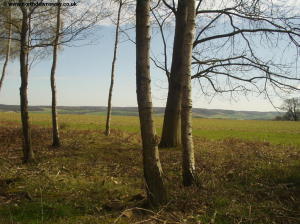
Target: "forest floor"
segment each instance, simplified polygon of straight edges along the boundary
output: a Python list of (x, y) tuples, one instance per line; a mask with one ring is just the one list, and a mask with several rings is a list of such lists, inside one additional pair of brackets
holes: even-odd
[(285, 144), (274, 144), (267, 141), (256, 141), (247, 139), (228, 137), (221, 139), (214, 139), (195, 137), (195, 148), (197, 172), (200, 181), (198, 185), (186, 188), (181, 186), (181, 149), (161, 149), (160, 154), (170, 201), (164, 206), (154, 210), (145, 206), (140, 137), (137, 133), (114, 129), (110, 137), (104, 137), (102, 129), (85, 127), (77, 128), (62, 122), (61, 129), (62, 146), (58, 148), (51, 148), (51, 128), (40, 123), (33, 121), (32, 132), (33, 148), (36, 154), (36, 162), (28, 165), (22, 164), (22, 143), (20, 122), (13, 119), (0, 119), (0, 224), (90, 224), (113, 223), (118, 224), (151, 223), (232, 224), (244, 223), (285, 224), (300, 224), (300, 154), (299, 145)]

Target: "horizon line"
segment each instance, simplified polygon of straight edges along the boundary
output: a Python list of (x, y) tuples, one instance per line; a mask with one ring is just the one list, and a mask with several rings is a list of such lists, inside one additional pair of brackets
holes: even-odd
[[(250, 112), (257, 112), (266, 113), (270, 112), (272, 113), (276, 112), (278, 113), (282, 113), (282, 112), (274, 110), (275, 111), (267, 111), (249, 110), (242, 110), (226, 109), (208, 108), (196, 107), (191, 108), (193, 109), (197, 109), (212, 110), (216, 110), (233, 111)], [(56, 106), (58, 107), (94, 107), (107, 108), (107, 106), (98, 106), (100, 105), (94, 106), (82, 106), (84, 105), (78, 106), (73, 106), (67, 105), (69, 106), (62, 105)], [(138, 108), (138, 106), (112, 106), (112, 108)], [(27, 105), (30, 107), (51, 107), (51, 104), (47, 105)], [(9, 106), (19, 106), (21, 105), (15, 104), (4, 104), (0, 103), (0, 105)], [(153, 106), (153, 108), (164, 108), (166, 107), (158, 106)]]

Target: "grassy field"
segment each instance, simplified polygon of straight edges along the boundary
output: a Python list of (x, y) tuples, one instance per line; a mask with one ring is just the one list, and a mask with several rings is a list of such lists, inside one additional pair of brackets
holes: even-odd
[[(59, 115), (61, 130), (62, 148), (51, 148), (50, 114), (31, 114), (33, 146), (38, 160), (29, 166), (21, 163), (22, 151), (22, 141), (20, 127), (20, 115), (16, 113), (0, 113), (0, 224), (91, 224), (111, 223), (120, 224), (149, 223), (184, 224), (236, 224), (240, 223), (255, 224), (300, 224), (300, 122), (250, 121), (207, 119), (194, 119), (195, 152), (197, 173), (200, 183), (196, 186), (185, 188), (181, 186), (181, 149), (160, 149), (160, 154), (170, 201), (167, 205), (157, 210), (151, 210), (145, 206), (140, 137), (137, 117), (112, 117), (112, 133), (110, 137), (103, 136), (105, 117), (93, 115)], [(154, 117), (159, 132), (162, 122), (162, 117)]]
[[(300, 122), (280, 121), (268, 121), (246, 120), (205, 119), (201, 118), (194, 118), (193, 123), (193, 130), (195, 136), (212, 140), (220, 140), (228, 138), (234, 138), (266, 142), (274, 144), (296, 145), (300, 145)], [(87, 115), (63, 114), (59, 116), (59, 120), (62, 126), (66, 126), (72, 129), (82, 130), (87, 129), (93, 130), (105, 127), (105, 116), (101, 115)], [(138, 117), (132, 116), (113, 116), (112, 122), (111, 124), (112, 128), (131, 133), (139, 133), (139, 122)], [(32, 123), (38, 125), (45, 127), (50, 127), (51, 123), (51, 119), (50, 114), (34, 114), (31, 118)], [(0, 113), (0, 120), (5, 121), (9, 121), (20, 122), (20, 115), (17, 113)], [(160, 116), (154, 118), (157, 129), (157, 133), (161, 133), (162, 117)]]

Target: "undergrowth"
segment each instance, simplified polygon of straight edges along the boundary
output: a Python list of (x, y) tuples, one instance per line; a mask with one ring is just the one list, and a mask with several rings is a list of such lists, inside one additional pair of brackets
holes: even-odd
[(62, 148), (51, 148), (51, 130), (47, 127), (35, 124), (32, 128), (33, 145), (37, 158), (35, 163), (27, 165), (21, 163), (22, 153), (21, 149), (22, 143), (20, 126), (18, 122), (0, 121), (0, 224), (57, 224), (144, 223), (168, 223), (223, 224), (254, 223), (295, 224), (300, 223), (300, 151), (296, 146), (274, 145), (264, 141), (260, 142), (233, 138), (226, 138), (222, 140), (210, 140), (203, 138), (195, 137), (195, 148), (197, 173), (200, 183), (196, 186), (186, 188), (181, 185), (181, 154), (180, 149), (167, 149), (159, 150), (169, 196), (169, 202), (161, 208), (154, 210), (145, 207), (145, 199), (143, 179), (141, 151), (141, 144), (139, 135), (118, 130), (112, 130), (111, 137), (104, 137), (102, 129), (73, 129), (72, 125), (66, 124), (61, 125)]

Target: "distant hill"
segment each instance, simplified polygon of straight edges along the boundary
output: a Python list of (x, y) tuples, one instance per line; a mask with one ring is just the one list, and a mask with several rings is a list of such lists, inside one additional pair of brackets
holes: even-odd
[[(231, 110), (213, 109), (193, 108), (193, 116), (196, 117), (208, 118), (229, 119), (252, 120), (270, 120), (281, 114), (277, 112), (269, 112), (247, 111), (237, 111)], [(58, 106), (58, 112), (62, 114), (106, 114), (106, 107), (98, 106)], [(113, 107), (112, 112), (113, 115), (132, 116), (138, 116), (138, 111), (137, 107)], [(52, 107), (48, 106), (30, 106), (29, 109), (30, 112), (39, 113), (50, 113)], [(0, 104), (0, 112), (9, 112), (7, 111), (15, 112), (19, 112), (21, 108), (17, 105), (8, 105)], [(153, 110), (155, 115), (163, 115), (164, 111), (164, 107), (154, 107)]]

